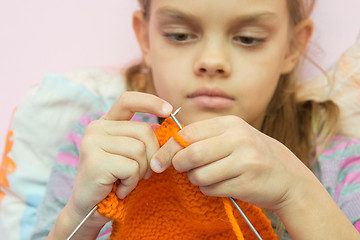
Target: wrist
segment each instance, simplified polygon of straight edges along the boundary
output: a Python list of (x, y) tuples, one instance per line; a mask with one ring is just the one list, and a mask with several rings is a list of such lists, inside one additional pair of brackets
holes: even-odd
[[(50, 239), (67, 239), (85, 217), (80, 215), (72, 209), (71, 205), (68, 203), (60, 212), (54, 227), (49, 235)], [(81, 227), (73, 237), (72, 239), (96, 239), (100, 231), (106, 222), (97, 220), (93, 217), (89, 217), (88, 219)], [(96, 211), (93, 215), (100, 215)]]
[(292, 238), (299, 239), (324, 239), (322, 238), (314, 238), (313, 232), (316, 231), (318, 225), (323, 223), (325, 219), (318, 210), (322, 208), (321, 201), (323, 198), (323, 191), (327, 191), (321, 187), (321, 185), (316, 182), (305, 184), (302, 182), (293, 187), (293, 189), (289, 192), (281, 206), (273, 211), (279, 216), (279, 217)]
[(287, 197), (282, 206), (277, 209), (274, 209), (275, 213), (279, 216), (285, 227), (293, 239), (358, 239), (353, 237), (357, 234), (355, 229), (322, 185), (315, 176), (314, 177), (306, 180), (296, 186)]

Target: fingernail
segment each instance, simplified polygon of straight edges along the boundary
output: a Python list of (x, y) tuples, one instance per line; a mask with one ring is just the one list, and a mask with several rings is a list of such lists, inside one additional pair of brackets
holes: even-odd
[(159, 173), (161, 172), (162, 168), (161, 164), (160, 163), (157, 159), (153, 158), (150, 163), (150, 165), (153, 171)]
[(152, 173), (153, 172), (149, 169), (144, 176), (143, 179), (147, 180), (151, 177)]
[(123, 199), (128, 195), (129, 191), (125, 188), (123, 186), (119, 189), (118, 187), (117, 191), (117, 195), (119, 199)]
[(162, 110), (163, 114), (167, 114), (171, 113), (172, 109), (172, 107), (169, 103), (165, 102), (162, 107)]

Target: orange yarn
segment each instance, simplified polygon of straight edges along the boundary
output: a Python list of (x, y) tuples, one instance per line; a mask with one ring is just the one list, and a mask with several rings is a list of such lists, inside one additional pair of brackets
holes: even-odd
[[(187, 177), (187, 174), (178, 172), (172, 167), (160, 174), (153, 174), (151, 178), (147, 180), (140, 180), (137, 187), (123, 200), (118, 199), (115, 193), (119, 183), (115, 183), (111, 193), (101, 202), (98, 205), (98, 211), (108, 217), (114, 219), (112, 229), (112, 233), (110, 239), (129, 239), (169, 240), (204, 239), (208, 240), (223, 239), (256, 239), (256, 237), (238, 211), (233, 211), (230, 203), (227, 198), (210, 197), (202, 194), (198, 187), (191, 184)], [(236, 201), (262, 237), (264, 239), (277, 239), (276, 235), (273, 231), (270, 220), (266, 218), (261, 209), (243, 201)], [(155, 132), (161, 146), (164, 144), (172, 137), (180, 144), (185, 147), (190, 145), (177, 134), (179, 129), (171, 118), (167, 118), (164, 122)]]
[(173, 136), (172, 136), (179, 144), (185, 148), (189, 146), (190, 146), (190, 144), (181, 138), (179, 134), (177, 133), (179, 132), (175, 132)]
[[(12, 173), (15, 172), (15, 171), (17, 167), (15, 163), (11, 157), (9, 155), (12, 149), (14, 142), (12, 138), (14, 134), (13, 130), (9, 130), (6, 138), (6, 142), (5, 149), (0, 167), (0, 186), (2, 186), (8, 188), (10, 187), (9, 183), (6, 176)], [(5, 192), (1, 190), (0, 191), (0, 204), (5, 196)]]
[(223, 198), (224, 207), (227, 215), (228, 215), (229, 220), (232, 226), (234, 232), (238, 239), (239, 240), (243, 240), (244, 238), (240, 228), (237, 222), (235, 216), (234, 218), (233, 209), (230, 200), (227, 198)]

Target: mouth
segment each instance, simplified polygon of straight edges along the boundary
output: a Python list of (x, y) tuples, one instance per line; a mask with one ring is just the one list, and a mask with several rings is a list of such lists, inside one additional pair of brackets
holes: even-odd
[(233, 105), (235, 98), (230, 96), (224, 91), (220, 89), (216, 88), (200, 88), (187, 96), (188, 99), (195, 105), (202, 108), (221, 109), (229, 108)]

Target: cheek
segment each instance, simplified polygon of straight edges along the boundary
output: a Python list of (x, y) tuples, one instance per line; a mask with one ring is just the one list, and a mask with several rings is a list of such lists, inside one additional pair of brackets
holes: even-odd
[[(179, 78), (172, 67), (166, 66), (165, 65), (167, 64), (155, 64), (152, 68), (153, 77), (153, 81), (156, 93), (159, 97), (173, 104), (176, 98), (176, 96), (178, 96), (181, 91), (181, 78)], [(161, 61), (157, 61), (158, 63), (165, 62)]]
[(285, 59), (286, 51), (283, 46), (286, 46), (286, 42), (282, 41), (279, 41), (280, 44), (272, 44), (268, 46), (266, 50), (261, 53), (261, 56), (255, 56), (248, 59), (248, 69), (253, 69), (248, 71), (248, 78), (254, 80), (249, 83), (251, 88), (258, 94), (264, 94), (266, 98), (271, 98), (272, 95), (276, 87), (282, 72), (283, 66)]
[(277, 86), (281, 73), (282, 66), (284, 59), (284, 54), (283, 50), (277, 49), (274, 46), (270, 47), (258, 55), (254, 54), (239, 62), (234, 70), (239, 82), (239, 93), (242, 96), (240, 106), (247, 121), (257, 127), (261, 125), (263, 114), (264, 114)]
[(278, 28), (280, 29), (270, 37), (266, 42), (263, 48), (258, 51), (248, 54), (247, 58), (251, 65), (256, 67), (254, 69), (256, 72), (266, 78), (272, 78), (276, 79), (280, 77), (288, 50), (289, 46), (288, 31), (287, 24), (284, 24)]
[(175, 55), (169, 54), (164, 48), (160, 51), (153, 51), (152, 60), (152, 68), (153, 80), (155, 89), (158, 96), (166, 100), (171, 102), (178, 96), (182, 96), (186, 91), (188, 85), (191, 84), (191, 79), (194, 79), (191, 75), (191, 68), (189, 59), (185, 60), (180, 58), (179, 54)]
[[(281, 73), (283, 58), (276, 56), (270, 55), (266, 56), (265, 54), (261, 57), (252, 59), (248, 58), (245, 63), (241, 64), (235, 69), (236, 73), (238, 79), (241, 79), (239, 84), (243, 85), (245, 90), (246, 90), (246, 94), (253, 95), (255, 99), (263, 95), (272, 95), (273, 91), (276, 87)], [(269, 96), (263, 96), (267, 98)]]
[(277, 86), (280, 76), (280, 63), (275, 65), (273, 60), (272, 62), (266, 62), (267, 65), (261, 65), (264, 66), (270, 66), (268, 67), (261, 67), (252, 73), (251, 79), (253, 79), (253, 81), (249, 83), (249, 93), (252, 93), (252, 98), (255, 104), (259, 106), (261, 111), (265, 111), (265, 110), (271, 99)]

